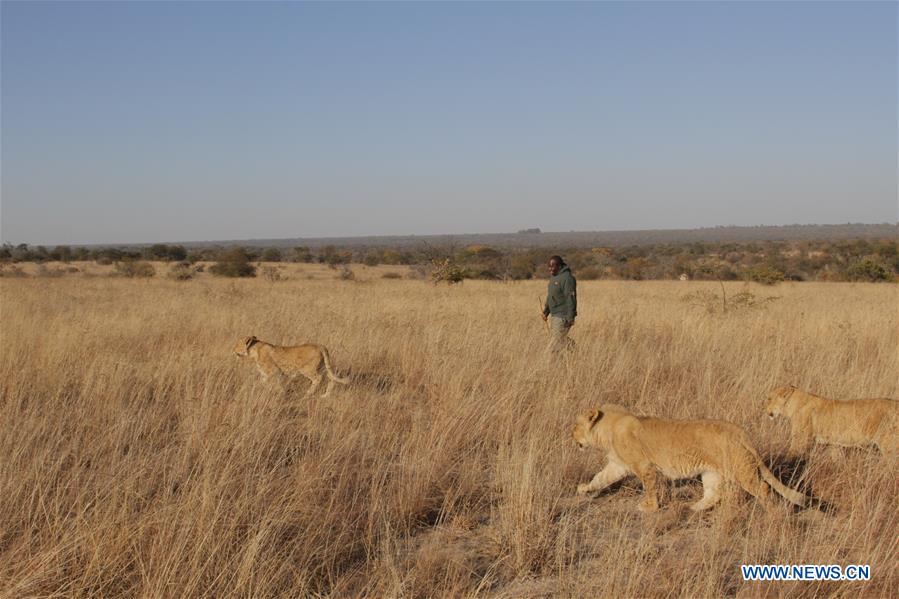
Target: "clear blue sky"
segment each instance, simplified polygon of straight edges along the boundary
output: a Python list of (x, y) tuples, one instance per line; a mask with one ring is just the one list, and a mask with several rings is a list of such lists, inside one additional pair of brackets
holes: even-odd
[(14, 243), (104, 243), (347, 235), (500, 232), (532, 227), (564, 231), (803, 223), (880, 222), (897, 220), (897, 4), (893, 2), (689, 3), (240, 3), (222, 2), (66, 3), (2, 2), (2, 240)]

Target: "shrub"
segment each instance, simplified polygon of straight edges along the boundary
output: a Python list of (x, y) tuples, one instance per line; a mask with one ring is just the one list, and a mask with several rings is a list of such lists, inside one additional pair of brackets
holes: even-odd
[(320, 262), (332, 266), (340, 264), (346, 264), (352, 261), (352, 253), (348, 251), (339, 251), (333, 246), (325, 246), (318, 258)]
[(583, 280), (596, 280), (601, 279), (603, 273), (601, 269), (595, 266), (589, 266), (580, 270), (576, 274), (576, 278)]
[(367, 253), (363, 258), (361, 262), (367, 266), (377, 266), (380, 262), (378, 255), (374, 253)]
[(475, 257), (483, 259), (494, 259), (501, 256), (500, 252), (489, 246), (478, 244), (467, 247), (464, 252), (466, 257)]
[(482, 266), (482, 267), (467, 271), (463, 271), (463, 278), (467, 277), (473, 279), (496, 280), (500, 280), (506, 278), (493, 268), (488, 266)]
[(168, 277), (179, 281), (183, 281), (192, 279), (194, 273), (189, 262), (179, 262), (171, 267), (168, 273)]
[(280, 250), (276, 248), (269, 248), (263, 251), (262, 260), (268, 262), (280, 262), (282, 259), (282, 254)]
[(747, 280), (765, 285), (772, 285), (784, 281), (784, 273), (776, 268), (766, 265), (761, 265), (747, 269), (746, 274)]
[(892, 278), (888, 270), (882, 264), (870, 259), (864, 259), (853, 264), (846, 270), (846, 277), (851, 281), (859, 281), (876, 282), (887, 281)]
[(392, 272), (387, 272), (382, 275), (383, 280), (384, 279), (401, 279), (402, 277), (403, 276), (399, 273), (395, 272), (390, 271)]
[(127, 260), (129, 261), (116, 262), (115, 267), (115, 272), (120, 275), (131, 278), (147, 278), (155, 276), (155, 269), (149, 262)]
[(210, 267), (210, 271), (214, 276), (233, 277), (256, 277), (256, 267), (250, 263), (250, 256), (244, 248), (239, 247), (227, 251), (221, 254), (218, 261)]
[(143, 250), (144, 256), (150, 259), (164, 261), (180, 261), (187, 258), (187, 252), (184, 247), (179, 245), (171, 246), (164, 244), (155, 244)]
[(339, 276), (339, 280), (349, 281), (353, 281), (356, 279), (355, 274), (349, 267), (345, 266), (341, 269)]
[(312, 253), (308, 247), (304, 246), (299, 246), (294, 248), (294, 261), (297, 262), (309, 263), (314, 261), (314, 257)]
[(432, 262), (433, 269), (431, 273), (431, 278), (434, 283), (445, 282), (449, 284), (454, 284), (462, 282), (466, 276), (466, 271), (452, 260), (448, 258), (441, 261), (436, 260)]
[(531, 254), (519, 254), (512, 257), (509, 273), (510, 277), (515, 280), (524, 280), (533, 278), (536, 267), (536, 261)]

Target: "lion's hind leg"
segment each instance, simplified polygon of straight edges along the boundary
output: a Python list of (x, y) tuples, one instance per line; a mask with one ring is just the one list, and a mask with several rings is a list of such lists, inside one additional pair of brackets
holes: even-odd
[(313, 395), (313, 394), (322, 382), (323, 377), (320, 373), (316, 372), (315, 374), (309, 377), (311, 382), (311, 384), (305, 395), (307, 398)]
[(774, 502), (771, 495), (771, 488), (759, 475), (758, 467), (754, 465), (750, 466), (748, 465), (744, 468), (738, 468), (736, 475), (736, 481), (741, 488), (761, 502), (765, 509), (769, 510), (775, 506)]
[(703, 485), (703, 496), (699, 501), (690, 506), (690, 509), (694, 511), (702, 511), (710, 508), (719, 502), (721, 498), (720, 489), (723, 478), (717, 471), (707, 470), (702, 473), (701, 477)]

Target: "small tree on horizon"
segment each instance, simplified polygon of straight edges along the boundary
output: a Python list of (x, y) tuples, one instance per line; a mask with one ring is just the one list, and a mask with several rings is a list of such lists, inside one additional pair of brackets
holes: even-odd
[(244, 247), (238, 247), (226, 251), (221, 254), (218, 261), (210, 267), (210, 271), (214, 276), (235, 277), (256, 277), (256, 267), (250, 261), (250, 256)]

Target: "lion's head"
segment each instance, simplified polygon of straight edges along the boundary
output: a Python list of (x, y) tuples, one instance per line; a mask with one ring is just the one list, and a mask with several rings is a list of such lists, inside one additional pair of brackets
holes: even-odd
[(594, 427), (602, 418), (604, 414), (601, 410), (595, 409), (579, 415), (572, 430), (572, 436), (578, 445), (579, 450), (583, 451), (587, 446), (594, 445), (591, 435), (591, 432)]
[(794, 385), (786, 385), (776, 389), (769, 394), (766, 409), (767, 414), (772, 418), (778, 415), (783, 415), (786, 407), (787, 401), (796, 389)]
[(239, 356), (247, 356), (250, 348), (250, 347), (259, 340), (254, 336), (246, 336), (248, 337), (243, 337), (235, 344), (233, 352)]

